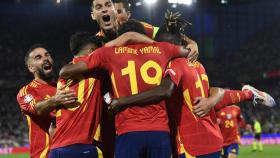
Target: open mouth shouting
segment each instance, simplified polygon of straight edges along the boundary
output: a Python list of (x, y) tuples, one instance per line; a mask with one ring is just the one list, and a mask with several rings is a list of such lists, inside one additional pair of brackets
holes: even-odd
[(42, 66), (43, 69), (45, 73), (49, 73), (52, 72), (53, 65), (48, 61), (45, 61)]

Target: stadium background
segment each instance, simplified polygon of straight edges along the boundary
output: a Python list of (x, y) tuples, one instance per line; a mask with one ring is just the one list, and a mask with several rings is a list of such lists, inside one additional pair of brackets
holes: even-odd
[[(275, 98), (278, 106), (280, 101), (280, 43), (279, 45), (280, 37), (280, 0), (193, 0), (191, 5), (176, 4), (176, 6), (168, 3), (167, 0), (158, 0), (153, 4), (148, 4), (140, 0), (131, 0), (132, 18), (144, 21), (158, 26), (163, 23), (164, 13), (167, 8), (181, 12), (183, 17), (189, 21), (194, 25), (186, 29), (186, 33), (198, 43), (200, 55), (199, 59), (205, 66), (208, 72), (211, 85), (232, 88), (240, 89), (243, 84), (250, 84), (260, 89), (267, 91)], [(16, 95), (20, 87), (21, 87), (33, 78), (27, 71), (24, 64), (24, 55), (27, 49), (34, 43), (44, 43), (49, 47), (56, 62), (57, 68), (71, 60), (71, 53), (69, 53), (69, 38), (72, 33), (79, 31), (88, 31), (94, 33), (98, 30), (97, 25), (90, 18), (90, 0), (1, 0), (0, 5), (0, 68), (1, 72), (0, 81), (0, 96), (2, 103), (0, 107), (0, 157), (5, 157), (1, 154), (9, 152), (10, 147), (28, 147), (28, 130), (27, 125), (20, 112), (16, 100)], [(271, 109), (265, 107), (259, 106), (254, 107), (250, 102), (242, 103), (241, 108), (247, 122), (250, 124), (252, 116), (257, 116), (260, 120), (265, 134), (280, 134), (280, 108), (277, 106)], [(277, 135), (273, 135), (274, 139), (269, 135), (267, 142), (280, 144), (280, 139)], [(273, 155), (273, 150), (265, 150), (264, 154)], [(244, 136), (250, 135), (250, 133), (243, 131)], [(280, 146), (271, 146), (276, 151)], [(247, 149), (249, 154), (250, 148)]]

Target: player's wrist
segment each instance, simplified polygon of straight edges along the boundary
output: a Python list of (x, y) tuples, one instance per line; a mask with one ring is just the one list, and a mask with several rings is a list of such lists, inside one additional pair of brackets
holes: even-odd
[(49, 104), (51, 107), (55, 107), (59, 105), (60, 103), (56, 97), (55, 96), (51, 96), (53, 97), (49, 98)]

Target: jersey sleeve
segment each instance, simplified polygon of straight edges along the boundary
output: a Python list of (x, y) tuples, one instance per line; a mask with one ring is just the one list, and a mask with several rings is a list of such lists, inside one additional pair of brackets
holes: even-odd
[(31, 90), (30, 91), (30, 87), (26, 86), (22, 88), (17, 95), (17, 100), (20, 107), (20, 109), (23, 113), (27, 113), (36, 114), (35, 105), (39, 100), (36, 98), (36, 94)]
[(105, 66), (108, 53), (106, 53), (110, 51), (111, 50), (107, 50), (110, 48), (103, 47), (101, 48), (100, 48), (87, 55), (88, 56), (81, 57), (77, 59), (76, 58), (76, 63), (82, 61), (86, 63), (88, 69), (91, 70), (95, 69), (96, 68), (104, 68)]
[(166, 42), (160, 42), (158, 43), (160, 46), (160, 48), (162, 48), (165, 54), (166, 58), (170, 60), (170, 59), (174, 58), (181, 57), (180, 54), (180, 46), (177, 46), (173, 44)]
[(170, 61), (166, 70), (165, 69), (164, 77), (169, 76), (170, 76), (171, 80), (178, 86), (181, 80), (182, 76), (182, 71), (179, 70), (180, 66), (180, 64), (178, 62), (174, 61)]

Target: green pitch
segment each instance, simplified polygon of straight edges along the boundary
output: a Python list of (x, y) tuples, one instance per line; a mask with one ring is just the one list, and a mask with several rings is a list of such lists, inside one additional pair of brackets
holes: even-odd
[(30, 158), (29, 155), (30, 154), (13, 154), (9, 155), (0, 155), (0, 158)]
[(264, 151), (262, 152), (257, 152), (259, 151), (253, 152), (252, 151), (252, 146), (240, 146), (240, 149), (238, 158), (279, 158), (280, 152), (280, 145), (264, 145)]
[[(252, 150), (251, 146), (240, 146), (240, 149), (238, 158), (279, 158), (280, 152), (280, 145), (264, 145), (264, 151), (262, 152), (252, 152)], [(0, 155), (0, 158), (29, 158), (29, 155), (27, 154), (16, 154), (12, 155)]]

